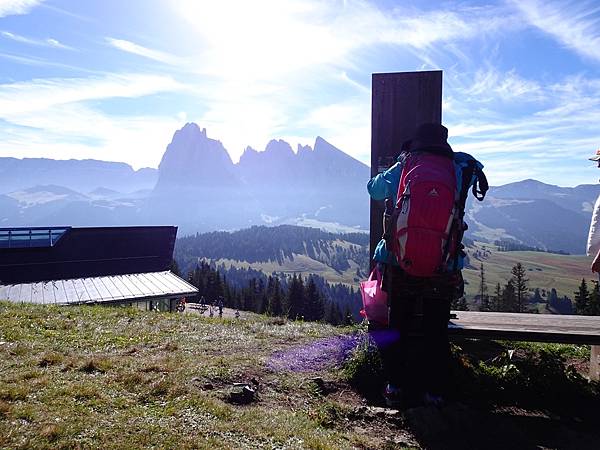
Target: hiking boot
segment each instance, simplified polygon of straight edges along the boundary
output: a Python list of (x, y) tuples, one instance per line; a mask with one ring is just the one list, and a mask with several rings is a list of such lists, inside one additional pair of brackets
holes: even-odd
[(401, 388), (397, 387), (390, 383), (388, 383), (385, 388), (384, 395), (386, 406), (390, 408), (400, 408), (402, 405), (402, 401), (403, 397)]

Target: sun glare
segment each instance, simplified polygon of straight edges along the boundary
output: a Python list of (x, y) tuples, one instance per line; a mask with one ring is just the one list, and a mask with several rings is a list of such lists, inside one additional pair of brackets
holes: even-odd
[(333, 61), (348, 51), (349, 44), (340, 36), (333, 35), (331, 26), (325, 27), (319, 25), (326, 19), (336, 20), (331, 10), (325, 3), (311, 2), (284, 2), (272, 0), (257, 2), (234, 1), (204, 2), (200, 3), (193, 0), (173, 1), (175, 8), (184, 19), (192, 23), (199, 38), (198, 46), (203, 58), (201, 62), (203, 71), (220, 75), (233, 72), (249, 77), (276, 76), (293, 71), (305, 66)]

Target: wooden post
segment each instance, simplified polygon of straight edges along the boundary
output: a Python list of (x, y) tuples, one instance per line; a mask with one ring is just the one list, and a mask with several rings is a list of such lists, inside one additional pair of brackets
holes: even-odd
[(589, 374), (590, 380), (596, 381), (600, 381), (600, 345), (591, 345), (590, 367)]
[[(402, 143), (412, 136), (417, 126), (423, 123), (441, 123), (442, 103), (442, 71), (372, 74), (372, 130), (371, 153), (371, 176), (378, 174), (392, 165), (401, 148)], [(384, 207), (383, 202), (371, 200), (370, 215), (370, 255), (372, 260), (373, 252), (383, 233), (382, 218)]]

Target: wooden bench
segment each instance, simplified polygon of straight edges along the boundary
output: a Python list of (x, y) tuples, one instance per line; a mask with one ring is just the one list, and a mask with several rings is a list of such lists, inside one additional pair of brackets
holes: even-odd
[(451, 319), (448, 326), (450, 338), (455, 337), (520, 341), (544, 342), (591, 345), (590, 370), (589, 374), (591, 380), (600, 380), (600, 316), (586, 316), (485, 312), (451, 311), (457, 317)]

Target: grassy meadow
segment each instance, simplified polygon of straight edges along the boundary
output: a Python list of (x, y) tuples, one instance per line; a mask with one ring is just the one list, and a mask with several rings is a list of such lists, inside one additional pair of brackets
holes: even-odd
[[(446, 407), (418, 407), (403, 412), (382, 408), (381, 387), (384, 380), (378, 355), (367, 339), (364, 327), (334, 327), (319, 323), (293, 322), (278, 318), (247, 314), (243, 319), (209, 318), (193, 313), (178, 314), (140, 311), (132, 308), (90, 306), (62, 307), (0, 303), (0, 449), (91, 448), (114, 449), (148, 448), (301, 449), (490, 448), (514, 444), (517, 448), (560, 447), (567, 441), (584, 448), (600, 439), (595, 422), (599, 388), (585, 379), (589, 346), (538, 345), (471, 341), (459, 342), (454, 346), (452, 387)], [(516, 351), (508, 357), (511, 345)]]
[[(0, 303), (0, 448), (211, 448), (384, 448), (386, 442), (395, 442), (398, 433), (382, 419), (372, 419), (368, 428), (361, 428), (362, 419), (347, 420), (364, 401), (344, 381), (337, 361), (342, 361), (338, 346), (323, 347), (316, 355), (310, 353), (310, 344), (347, 336), (352, 330), (315, 323), (290, 322), (259, 316), (245, 320), (211, 319), (195, 315), (143, 312), (128, 308), (90, 307), (42, 307)], [(256, 401), (249, 405), (237, 405), (236, 394), (241, 388), (234, 383), (249, 383), (256, 392)], [(324, 383), (311, 380), (315, 377), (324, 378)]]
[[(571, 298), (581, 282), (582, 277), (588, 280), (597, 280), (597, 275), (593, 275), (590, 270), (591, 258), (583, 255), (564, 255), (541, 252), (521, 251), (501, 252), (493, 245), (480, 243), (476, 243), (474, 247), (468, 249), (471, 268), (464, 269), (463, 274), (468, 284), (466, 288), (469, 297), (478, 294), (480, 284), (479, 277), (479, 266), (483, 263), (488, 291), (491, 295), (498, 281), (503, 287), (511, 276), (511, 268), (520, 262), (524, 266), (529, 283), (530, 288), (539, 288), (548, 291), (555, 287), (560, 298), (565, 295)], [(474, 257), (476, 251), (482, 254), (485, 248), (488, 252), (485, 256)]]

